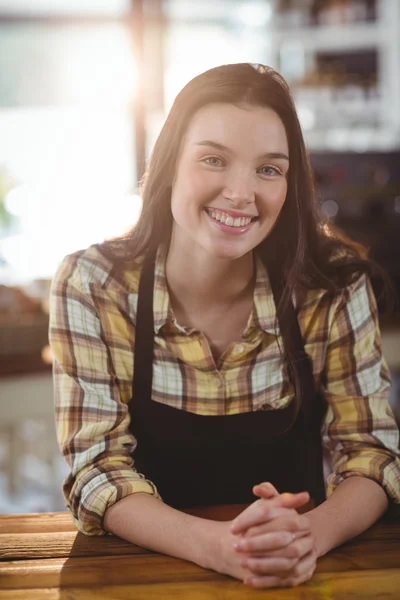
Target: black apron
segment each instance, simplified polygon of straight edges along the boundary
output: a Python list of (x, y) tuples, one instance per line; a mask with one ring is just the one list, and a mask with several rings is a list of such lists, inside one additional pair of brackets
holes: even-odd
[[(308, 491), (316, 505), (326, 499), (322, 463), (321, 425), (324, 411), (323, 399), (315, 390), (310, 358), (305, 353), (296, 316), (293, 308), (291, 327), (295, 339), (297, 354), (296, 365), (301, 378), (303, 402), (301, 406), (295, 399), (284, 409), (251, 412), (232, 415), (202, 416), (152, 401), (152, 377), (154, 337), (153, 304), (155, 254), (154, 250), (145, 259), (140, 279), (137, 312), (134, 360), (134, 380), (129, 408), (131, 419), (130, 430), (137, 440), (137, 446), (132, 454), (136, 470), (154, 483), (165, 504), (178, 508), (224, 504), (251, 503), (256, 499), (252, 492), (253, 485), (269, 480), (281, 492), (293, 492)], [(271, 278), (271, 285), (276, 304), (281, 292), (279, 283)]]

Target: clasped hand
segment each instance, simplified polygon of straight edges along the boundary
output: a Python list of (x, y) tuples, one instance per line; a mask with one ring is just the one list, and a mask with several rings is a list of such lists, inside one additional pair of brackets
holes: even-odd
[(225, 566), (225, 572), (242, 580), (245, 584), (258, 588), (281, 587), (292, 587), (311, 579), (316, 566), (317, 555), (315, 539), (310, 529), (310, 522), (307, 516), (298, 514), (296, 509), (310, 501), (307, 491), (297, 494), (278, 494), (277, 490), (269, 483), (263, 483), (253, 488), (253, 493), (260, 498), (249, 506), (231, 522), (224, 524), (230, 529), (221, 537)]

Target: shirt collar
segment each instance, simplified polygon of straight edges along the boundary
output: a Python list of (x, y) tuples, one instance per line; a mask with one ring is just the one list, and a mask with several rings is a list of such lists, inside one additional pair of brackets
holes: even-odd
[[(276, 319), (276, 309), (274, 300), (266, 267), (259, 256), (255, 253), (256, 261), (256, 279), (254, 293), (253, 311), (250, 317), (248, 326), (256, 328), (275, 335), (280, 335), (279, 325)], [(169, 296), (165, 271), (166, 251), (161, 246), (157, 252), (155, 264), (154, 295), (153, 301), (154, 321), (154, 330), (157, 335), (164, 324), (174, 319)]]

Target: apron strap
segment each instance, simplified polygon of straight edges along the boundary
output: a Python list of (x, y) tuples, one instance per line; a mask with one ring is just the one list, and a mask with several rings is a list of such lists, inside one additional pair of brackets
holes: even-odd
[[(307, 431), (315, 431), (316, 427), (320, 426), (322, 414), (321, 410), (320, 403), (314, 381), (312, 362), (310, 356), (305, 352), (304, 344), (297, 317), (292, 300), (288, 304), (284, 322), (280, 307), (280, 303), (284, 289), (284, 280), (280, 271), (273, 267), (267, 259), (267, 268), (281, 332), (284, 330), (289, 331), (292, 343), (294, 363), (293, 368), (296, 372), (300, 387), (300, 395), (296, 394), (296, 401), (301, 403), (301, 407), (304, 418), (304, 426)], [(290, 372), (289, 375), (293, 385), (295, 377), (295, 372)]]
[[(152, 394), (153, 360), (154, 332), (154, 317), (153, 304), (155, 269), (155, 262), (157, 250), (153, 249), (149, 251), (144, 260), (140, 279), (138, 292), (137, 313), (135, 332), (134, 357), (134, 373), (132, 389), (132, 397), (151, 398)], [(130, 401), (130, 412), (132, 413), (134, 403)]]
[[(316, 390), (315, 386), (311, 359), (305, 350), (303, 341), (297, 317), (292, 301), (287, 305), (286, 324), (283, 320), (280, 308), (280, 301), (282, 297), (284, 288), (284, 280), (280, 271), (267, 259), (267, 268), (276, 307), (278, 319), (281, 328), (286, 327), (290, 332), (294, 354), (294, 366), (300, 386), (300, 395), (296, 393), (296, 402), (301, 403), (301, 410), (299, 415), (302, 419), (303, 430), (307, 441), (304, 455), (301, 459), (308, 484), (308, 489), (313, 500), (317, 505), (321, 504), (326, 498), (323, 468), (323, 455), (321, 429), (323, 417), (326, 411), (326, 401), (321, 392)], [(294, 373), (290, 373), (293, 385), (294, 382)]]

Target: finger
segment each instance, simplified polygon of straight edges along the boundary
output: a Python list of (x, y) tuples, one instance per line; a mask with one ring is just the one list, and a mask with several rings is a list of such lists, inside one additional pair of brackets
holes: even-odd
[(308, 535), (301, 538), (297, 539), (280, 553), (284, 554), (287, 557), (296, 559), (301, 560), (312, 552), (314, 548), (314, 540), (312, 536)]
[(253, 493), (257, 496), (263, 499), (269, 499), (273, 498), (279, 505), (284, 506), (288, 508), (294, 508), (296, 509), (308, 503), (310, 499), (308, 492), (303, 492), (294, 494), (286, 493), (278, 494), (276, 490), (273, 485), (268, 483), (264, 483), (253, 487)]
[(271, 499), (273, 503), (286, 508), (292, 508), (296, 509), (308, 503), (310, 499), (309, 492), (301, 492), (295, 494), (287, 493), (283, 493), (276, 496)]
[(294, 533), (287, 531), (278, 531), (280, 532), (267, 533), (259, 536), (248, 538), (243, 538), (233, 545), (237, 552), (252, 555), (268, 554), (269, 557), (282, 557), (299, 559), (312, 550), (314, 543), (312, 536), (308, 533), (298, 538)]
[(237, 517), (233, 521), (231, 525), (231, 532), (234, 534), (239, 534), (245, 532), (248, 528), (265, 523), (283, 514), (288, 511), (288, 509), (274, 505), (274, 499), (267, 502), (259, 501), (261, 500), (255, 502), (248, 507)]
[(253, 486), (253, 493), (257, 496), (262, 497), (266, 499), (279, 495), (279, 493), (277, 489), (269, 482), (263, 482), (260, 484), (256, 484), (258, 485)]
[(314, 546), (314, 538), (310, 535), (305, 535), (302, 537), (296, 539), (289, 544), (278, 549), (269, 551), (265, 554), (270, 558), (275, 557), (283, 557), (291, 559), (301, 560), (313, 550)]
[(316, 565), (316, 553), (312, 552), (294, 566), (290, 573), (283, 571), (281, 571), (281, 576), (261, 575), (261, 576), (254, 573), (252, 576), (245, 578), (244, 583), (256, 588), (271, 587), (294, 587), (310, 579), (315, 571)]
[(297, 561), (296, 559), (292, 559), (285, 557), (249, 557), (241, 560), (241, 566), (250, 570), (254, 575), (274, 575), (278, 572), (288, 578)]
[(308, 518), (297, 514), (298, 513), (290, 514), (285, 514), (277, 517), (269, 522), (248, 528), (240, 537), (240, 539), (245, 540), (263, 535), (268, 533), (285, 531), (291, 533), (296, 539), (310, 533), (310, 523)]
[(281, 514), (280, 509), (292, 509), (293, 504), (299, 506), (309, 501), (309, 496), (308, 492), (302, 492), (298, 494), (281, 494), (272, 498), (265, 502), (261, 500), (255, 502), (245, 509), (231, 524), (231, 533), (236, 534), (242, 533), (249, 527), (269, 521)]
[(255, 588), (278, 588), (283, 587), (281, 581), (282, 583), (282, 578), (278, 576), (266, 576), (258, 577), (253, 574), (248, 575), (243, 581), (244, 584)]
[(275, 532), (269, 533), (255, 537), (249, 538), (243, 538), (234, 543), (234, 549), (238, 552), (251, 553), (270, 552), (287, 547), (287, 546), (293, 542), (294, 538), (294, 534), (286, 531), (279, 531)]
[(288, 580), (292, 580), (292, 585), (297, 585), (303, 581), (309, 579), (312, 574), (315, 570), (316, 566), (316, 552), (313, 550), (296, 563), (288, 576)]
[[(308, 492), (304, 491), (299, 493), (291, 494), (293, 493), (284, 493), (280, 494), (280, 499), (283, 506), (290, 508), (296, 508), (301, 506), (305, 504), (310, 501), (310, 496)], [(272, 499), (277, 503), (277, 498)]]

